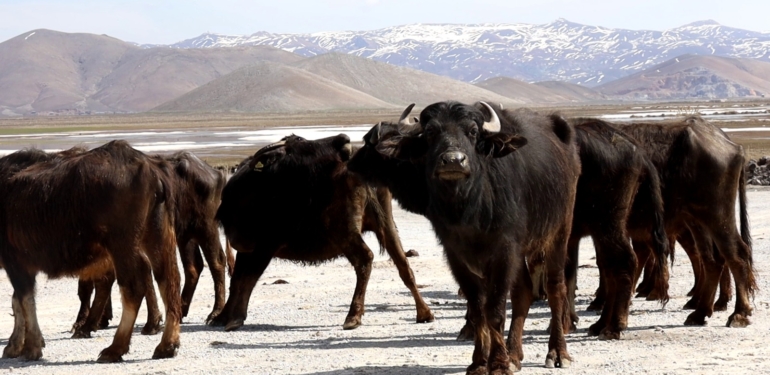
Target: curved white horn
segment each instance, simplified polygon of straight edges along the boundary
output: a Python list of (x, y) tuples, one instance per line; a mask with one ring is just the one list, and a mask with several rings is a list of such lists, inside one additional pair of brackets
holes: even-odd
[(412, 103), (404, 110), (399, 120), (399, 132), (402, 134), (414, 134), (419, 132), (422, 130), (418, 120), (415, 116), (414, 122), (410, 122), (409, 115), (415, 105), (416, 104)]
[(400, 115), (399, 124), (404, 125), (412, 125), (409, 121), (408, 117), (411, 111), (415, 105), (415, 103), (412, 103), (403, 111), (401, 117)]
[(482, 101), (479, 103), (486, 107), (489, 112), (491, 117), (489, 122), (485, 121), (482, 128), (490, 132), (499, 132), (501, 129), (501, 124), (499, 118), (494, 110), (490, 105)]

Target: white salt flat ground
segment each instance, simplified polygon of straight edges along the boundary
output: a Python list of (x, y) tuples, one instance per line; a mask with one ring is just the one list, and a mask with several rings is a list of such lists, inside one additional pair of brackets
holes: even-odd
[[(316, 267), (306, 267), (279, 261), (272, 263), (252, 295), (247, 322), (239, 331), (226, 333), (221, 328), (202, 325), (214, 298), (210, 274), (205, 270), (188, 318), (182, 328), (182, 345), (176, 358), (158, 361), (149, 359), (161, 336), (142, 336), (138, 334), (144, 321), (144, 308), (137, 323), (131, 351), (121, 364), (102, 365), (94, 362), (100, 350), (109, 345), (115, 332), (115, 326), (96, 333), (92, 339), (71, 340), (69, 331), (78, 307), (75, 279), (50, 280), (40, 277), (38, 287), (38, 312), (46, 344), (43, 361), (30, 363), (19, 360), (0, 360), (0, 371), (26, 374), (173, 373), (188, 374), (229, 373), (284, 374), (462, 374), (469, 363), (473, 348), (471, 343), (454, 341), (463, 324), (464, 302), (456, 297), (457, 286), (451, 277), (431, 229), (425, 219), (396, 209), (395, 216), (405, 249), (416, 249), (421, 255), (410, 260), (423, 295), (436, 314), (436, 322), (415, 325), (414, 303), (387, 257), (377, 255), (366, 299), (367, 312), (359, 329), (343, 332), (342, 325), (353, 291), (355, 279), (352, 267), (343, 259)], [(531, 309), (525, 332), (525, 356), (523, 374), (598, 374), (645, 373), (688, 374), (763, 373), (768, 371), (770, 348), (767, 344), (770, 333), (770, 237), (770, 189), (753, 189), (748, 194), (754, 241), (754, 255), (760, 290), (754, 301), (753, 324), (745, 329), (724, 328), (729, 312), (714, 313), (707, 327), (686, 327), (682, 325), (688, 312), (681, 310), (692, 282), (690, 266), (684, 253), (679, 248), (671, 282), (672, 300), (664, 310), (655, 302), (634, 300), (628, 330), (621, 341), (606, 342), (587, 337), (584, 330), (599, 317), (583, 311), (598, 283), (596, 268), (580, 268), (578, 299), (581, 319), (578, 332), (568, 336), (568, 348), (575, 361), (570, 370), (548, 370), (543, 367), (547, 346), (548, 307), (540, 303)], [(12, 330), (10, 299), (12, 288), (3, 273), (0, 277), (0, 312), (0, 344), (4, 346)], [(580, 265), (593, 265), (593, 249), (589, 241), (583, 240)], [(113, 299), (117, 317), (121, 314), (116, 290)], [(366, 236), (371, 249), (379, 248), (372, 236)], [(269, 285), (277, 279), (285, 279), (289, 284)]]

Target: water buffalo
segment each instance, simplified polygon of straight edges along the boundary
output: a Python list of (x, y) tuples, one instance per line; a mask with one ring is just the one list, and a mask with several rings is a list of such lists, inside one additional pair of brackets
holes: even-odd
[(400, 277), (413, 295), (417, 308), (417, 323), (434, 321), (432, 313), (420, 295), (392, 219), (390, 192), (386, 189), (376, 189), (366, 185), (355, 175), (347, 171), (346, 163), (352, 152), (348, 136), (342, 135), (311, 141), (295, 136), (287, 137), (277, 144), (267, 146), (242, 162), (225, 187), (217, 215), (231, 244), (238, 252), (230, 286), (230, 293), (223, 312), (211, 322), (215, 325), (224, 325), (227, 331), (239, 328), (246, 318), (249, 298), (258, 280), (274, 257), (310, 264), (317, 264), (343, 256), (347, 258), (354, 267), (357, 277), (355, 292), (343, 328), (352, 329), (359, 326), (364, 312), (364, 297), (372, 266), (373, 255), (361, 236), (363, 232), (372, 231), (398, 268)]
[[(100, 353), (98, 360), (102, 362), (117, 362), (128, 352), (133, 326), (152, 271), (160, 287), (166, 310), (166, 327), (160, 344), (156, 348), (152, 358), (173, 358), (179, 346), (179, 323), (181, 308), (173, 226), (174, 193), (167, 164), (156, 162), (122, 141), (114, 141), (86, 152), (78, 152), (35, 163), (0, 181), (0, 258), (14, 290), (12, 301), (14, 316), (14, 329), (3, 353), (4, 357), (23, 357), (30, 360), (41, 359), (44, 342), (37, 320), (34, 294), (36, 273), (43, 272), (50, 277), (101, 275), (113, 266), (122, 295), (123, 315), (112, 344)], [(13, 154), (2, 159), (17, 157)]]
[[(748, 301), (757, 288), (752, 256), (751, 241), (746, 204), (744, 157), (742, 147), (731, 141), (724, 132), (696, 115), (674, 123), (642, 123), (616, 124), (619, 128), (636, 139), (652, 160), (661, 178), (664, 203), (666, 232), (670, 241), (679, 240), (682, 245), (698, 258), (692, 264), (700, 270), (696, 274), (696, 290), (688, 306), (696, 308), (685, 320), (685, 325), (704, 325), (714, 310), (714, 300), (717, 286), (728, 270), (733, 275), (736, 292), (735, 310), (728, 319), (727, 325), (733, 327), (744, 327), (750, 324), (749, 317), (753, 311)], [(740, 232), (737, 227), (734, 207), (737, 196), (739, 204)]]
[[(207, 319), (208, 322), (220, 313), (225, 303), (225, 269), (226, 263), (231, 274), (234, 263), (233, 255), (229, 245), (224, 253), (219, 238), (218, 224), (215, 217), (226, 180), (223, 173), (213, 168), (189, 152), (180, 152), (161, 158), (169, 163), (173, 169), (171, 182), (175, 184), (175, 232), (185, 277), (182, 293), (182, 316), (186, 318), (203, 266), (203, 256), (210, 267), (214, 283), (215, 299), (213, 308)], [(76, 321), (73, 326), (73, 337), (79, 338), (90, 337), (90, 332), (106, 327), (112, 315), (110, 292), (114, 279), (114, 272), (109, 272), (95, 280), (80, 280), (78, 289), (81, 305)], [(161, 329), (161, 316), (153, 288), (149, 288), (146, 298), (148, 314), (147, 324), (142, 329), (142, 334), (155, 334)], [(89, 306), (91, 294), (96, 288), (96, 295), (92, 307)]]
[[(520, 370), (523, 357), (522, 340), (523, 325), (532, 300), (532, 282), (524, 265), (526, 256), (545, 251), (548, 280), (547, 290), (552, 313), (552, 327), (546, 363), (547, 367), (568, 367), (571, 362), (563, 335), (571, 324), (564, 278), (564, 271), (576, 189), (580, 168), (572, 127), (559, 116), (543, 116), (527, 111), (504, 111), (500, 114), (485, 102), (472, 106), (454, 102), (442, 102), (430, 105), (421, 112), (418, 124), (411, 130), (405, 128), (397, 142), (378, 142), (373, 150), (415, 165), (397, 170), (398, 179), (384, 174), (395, 172), (367, 166), (363, 160), (356, 161), (354, 171), (382, 182), (416, 186), (413, 211), (422, 211), (431, 223), (444, 249), (451, 271), (468, 300), (469, 318), (476, 330), (472, 363), (467, 370), (467, 374), (510, 373), (511, 362)], [(506, 299), (509, 293), (513, 302), (513, 318), (508, 350), (503, 337)], [(380, 124), (364, 138), (379, 137)], [(401, 193), (409, 194), (405, 187)]]
[[(574, 310), (574, 293), (576, 286), (578, 247), (581, 238), (590, 235), (593, 239), (602, 284), (606, 286), (601, 297), (604, 306), (600, 319), (588, 329), (589, 335), (597, 335), (602, 339), (620, 339), (620, 333), (627, 327), (628, 311), (637, 273), (637, 254), (643, 265), (651, 255), (656, 262), (652, 279), (665, 291), (659, 298), (664, 302), (668, 300), (667, 287), (667, 268), (668, 244), (663, 221), (663, 207), (657, 171), (635, 140), (604, 121), (589, 119), (570, 120), (575, 127), (582, 169), (578, 183), (572, 231), (568, 247), (570, 260), (566, 275), (571, 296), (570, 300)], [(643, 243), (645, 252), (635, 254), (629, 242), (629, 236), (638, 243)]]

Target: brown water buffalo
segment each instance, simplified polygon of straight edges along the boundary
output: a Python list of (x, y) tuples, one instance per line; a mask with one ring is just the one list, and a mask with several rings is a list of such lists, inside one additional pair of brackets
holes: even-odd
[[(365, 138), (371, 151), (380, 152), (390, 160), (399, 159), (408, 165), (393, 163), (390, 168), (381, 169), (362, 160), (357, 161), (354, 170), (366, 178), (397, 185), (391, 188), (409, 196), (408, 186), (415, 186), (414, 196), (406, 198), (414, 211), (424, 210), (443, 246), (451, 271), (468, 300), (469, 318), (475, 329), (475, 349), (467, 374), (510, 374), (511, 361), (520, 370), (523, 357), (522, 342), (523, 325), (532, 300), (532, 282), (524, 265), (526, 257), (544, 251), (548, 278), (547, 290), (552, 313), (552, 328), (546, 358), (546, 367), (569, 367), (571, 359), (567, 351), (564, 333), (571, 324), (564, 273), (576, 189), (580, 166), (574, 139), (574, 129), (559, 116), (544, 116), (528, 111), (497, 111), (485, 103), (472, 106), (454, 102), (443, 102), (430, 105), (421, 112), (416, 133), (405, 128), (397, 142), (379, 142), (380, 123)], [(505, 303), (509, 293), (513, 302), (513, 317), (508, 349), (502, 334), (505, 322)]]
[[(219, 238), (218, 224), (215, 217), (226, 180), (223, 174), (189, 152), (180, 152), (161, 158), (170, 163), (173, 169), (171, 182), (175, 184), (175, 232), (185, 277), (184, 286), (182, 290), (182, 316), (186, 318), (202, 270), (204, 256), (214, 279), (215, 299), (213, 309), (207, 318), (208, 322), (220, 313), (225, 303), (225, 266), (228, 265), (231, 274), (234, 263), (233, 255), (229, 245), (224, 253)], [(90, 337), (90, 332), (106, 327), (112, 315), (110, 292), (114, 279), (114, 272), (109, 272), (93, 281), (80, 279), (78, 293), (81, 303), (77, 319), (73, 326), (73, 337), (81, 338)], [(155, 334), (161, 329), (161, 317), (153, 288), (148, 288), (147, 300), (148, 320), (142, 330), (142, 334)], [(90, 297), (95, 287), (96, 291), (93, 307), (89, 307)]]
[(156, 348), (152, 358), (173, 358), (179, 346), (179, 323), (181, 308), (173, 226), (174, 194), (167, 164), (155, 161), (121, 141), (113, 141), (92, 150), (63, 156), (33, 164), (0, 181), (0, 257), (13, 288), (14, 329), (3, 353), (4, 357), (23, 357), (30, 360), (41, 359), (44, 342), (37, 320), (34, 294), (36, 273), (43, 272), (50, 277), (101, 275), (113, 266), (122, 296), (123, 314), (112, 344), (100, 353), (99, 362), (118, 362), (128, 352), (133, 326), (152, 271), (160, 287), (166, 310), (166, 327), (160, 344)]
[(419, 294), (407, 259), (402, 249), (392, 217), (390, 191), (382, 188), (375, 189), (366, 185), (355, 175), (347, 171), (346, 162), (353, 151), (346, 134), (313, 141), (309, 141), (297, 136), (290, 136), (278, 143), (261, 149), (254, 156), (244, 160), (226, 185), (217, 215), (231, 244), (238, 252), (230, 285), (230, 293), (223, 312), (211, 322), (215, 325), (224, 325), (228, 331), (241, 327), (246, 319), (249, 299), (258, 280), (273, 258), (285, 259), (308, 264), (317, 264), (343, 256), (353, 265), (357, 278), (354, 295), (343, 328), (352, 329), (359, 326), (364, 312), (364, 298), (374, 256), (360, 235), (367, 231), (374, 232), (382, 247), (380, 251), (387, 251), (399, 271), (399, 275), (414, 297), (417, 308), (417, 323), (434, 321), (432, 313)]
[[(749, 316), (753, 313), (748, 300), (756, 291), (756, 285), (746, 204), (744, 159), (742, 147), (731, 141), (724, 132), (696, 115), (675, 123), (634, 123), (616, 125), (636, 139), (652, 160), (661, 178), (664, 203), (666, 232), (670, 241), (678, 240), (687, 249), (696, 270), (696, 286), (693, 297), (687, 306), (696, 308), (685, 321), (685, 325), (704, 325), (713, 312), (716, 288), (729, 269), (733, 276), (736, 292), (735, 310), (728, 319), (727, 325), (733, 327), (744, 327), (750, 324)], [(739, 204), (740, 232), (737, 227), (734, 207), (737, 196)]]

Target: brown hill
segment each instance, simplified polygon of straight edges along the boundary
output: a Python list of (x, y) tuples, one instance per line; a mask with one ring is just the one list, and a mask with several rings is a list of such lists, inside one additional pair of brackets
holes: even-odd
[(61, 110), (70, 108), (104, 110), (110, 109), (97, 103), (89, 103), (89, 97), (97, 91), (99, 82), (115, 68), (127, 52), (140, 49), (130, 44), (104, 35), (82, 34), (68, 34), (47, 30), (35, 30), (0, 43), (0, 112), (6, 109), (18, 112)]
[(633, 98), (667, 99), (697, 97), (711, 98), (751, 97), (770, 93), (770, 63), (753, 59), (743, 59), (709, 56), (683, 55), (641, 72), (595, 87), (596, 90), (605, 94)]
[(155, 108), (154, 111), (165, 112), (185, 112), (192, 111), (209, 112), (228, 111), (251, 112), (284, 112), (308, 110), (323, 110), (377, 108), (391, 108), (393, 105), (344, 85), (295, 67), (271, 62), (264, 62), (242, 68), (198, 88), (180, 97)]
[(100, 90), (91, 98), (113, 108), (128, 111), (146, 111), (242, 67), (247, 66), (259, 61), (272, 61), (286, 63), (302, 60), (301, 56), (267, 46), (206, 49), (185, 49), (155, 48), (133, 51), (124, 56), (122, 63), (100, 82)]
[(447, 100), (457, 100), (463, 102), (473, 102), (481, 100), (511, 104), (521, 104), (526, 101), (517, 98), (505, 97), (476, 86), (449, 78), (417, 70), (393, 65), (347, 54), (329, 53), (299, 61), (294, 66), (365, 93), (382, 100), (400, 106), (416, 103), (421, 107), (435, 102)]
[(588, 87), (567, 82), (557, 81), (544, 81), (532, 83), (534, 85), (541, 86), (557, 93), (563, 96), (570, 98), (574, 101), (590, 101), (607, 100), (608, 98), (599, 92)]
[(289, 63), (301, 60), (300, 56), (270, 47), (227, 48), (199, 50), (174, 49), (165, 47), (144, 49), (104, 35), (62, 33), (48, 30), (35, 30), (0, 43), (0, 113), (13, 114), (54, 111), (114, 111), (129, 112), (146, 110), (181, 95), (190, 90), (243, 66), (265, 60)]
[(546, 85), (532, 84), (505, 76), (499, 76), (477, 83), (476, 86), (480, 87), (507, 97), (530, 104), (542, 104), (562, 103), (588, 100), (581, 95), (577, 95), (564, 87), (560, 87), (548, 84), (555, 88), (547, 87)]

